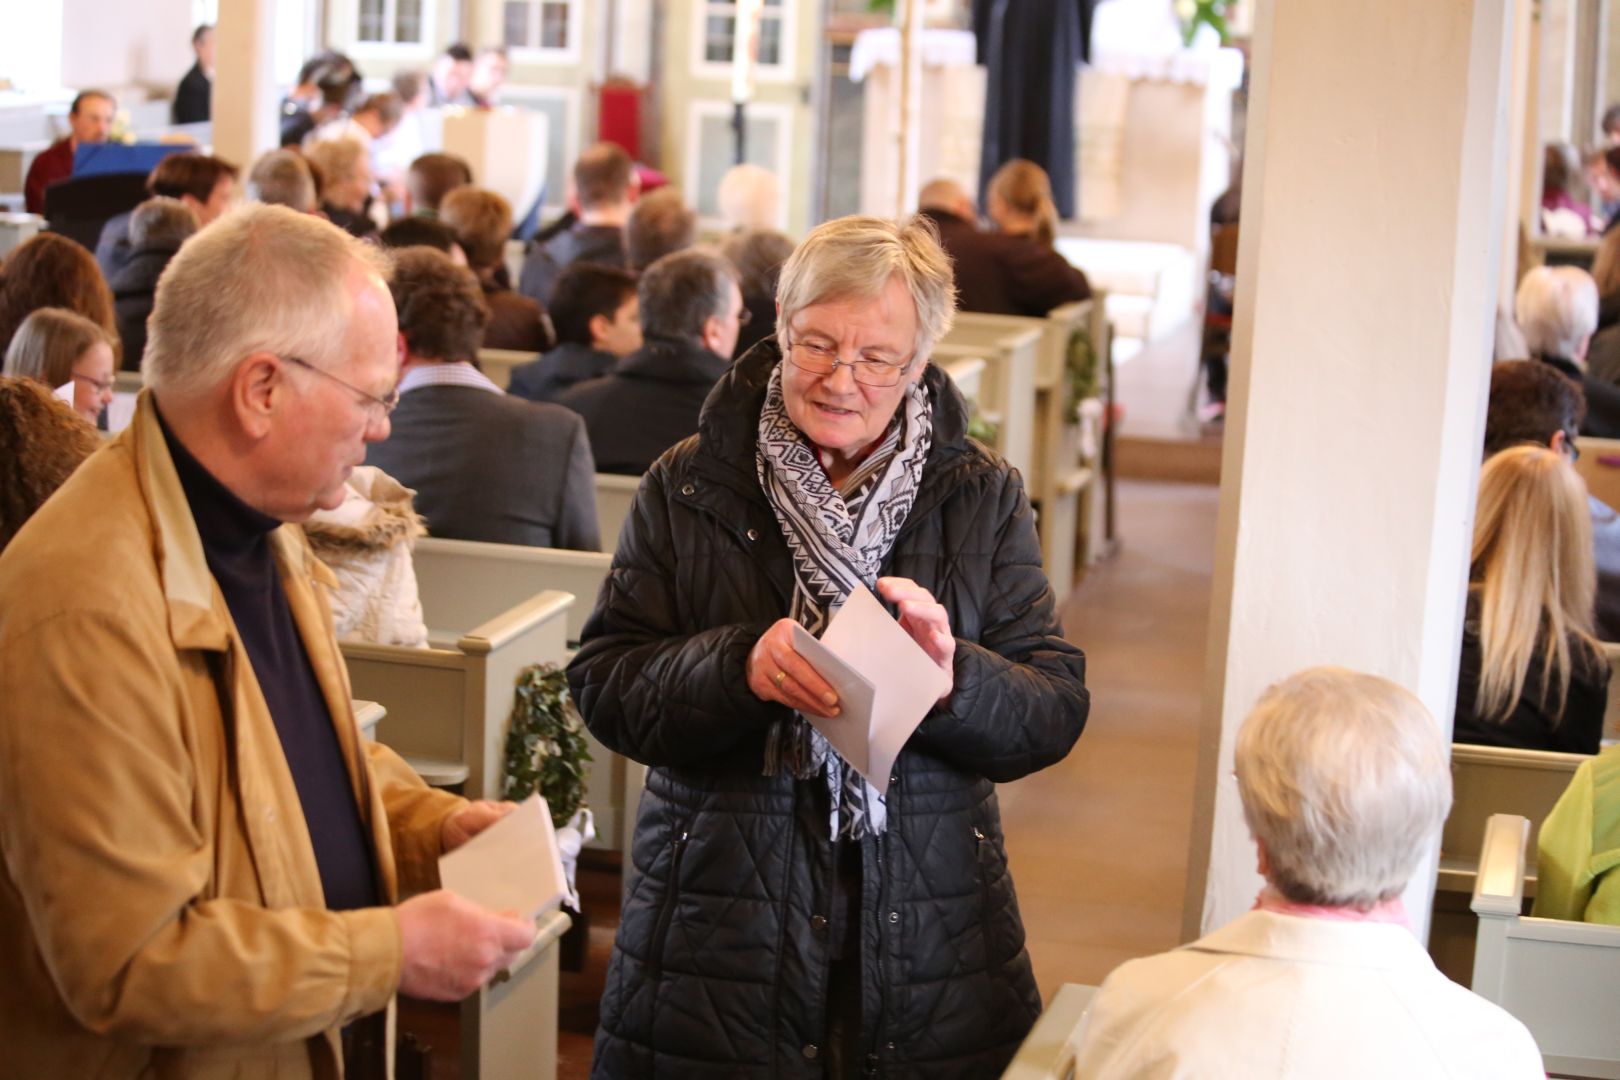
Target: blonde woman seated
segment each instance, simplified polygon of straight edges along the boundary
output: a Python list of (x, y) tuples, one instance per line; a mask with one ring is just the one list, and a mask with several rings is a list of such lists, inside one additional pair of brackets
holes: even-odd
[(23, 320), (5, 353), (3, 372), (6, 376), (32, 379), (53, 390), (71, 383), (73, 387), (72, 408), (93, 426), (105, 407), (112, 401), (116, 367), (115, 338), (95, 323), (64, 308), (40, 308)]
[(1476, 513), (1468, 605), (1464, 626), (1453, 737), (1457, 742), (1590, 754), (1599, 749), (1610, 670), (1592, 634), (1596, 583), (1590, 513), (1584, 484), (1560, 449), (1531, 445), (1512, 447), (1489, 457), (1483, 467)]
[(1535, 1042), (1519, 1020), (1442, 976), (1409, 928), (1400, 895), (1438, 836), (1452, 799), (1449, 766), (1443, 732), (1415, 695), (1383, 678), (1325, 666), (1296, 674), (1266, 692), (1238, 734), (1234, 765), (1240, 797), (1266, 883), (1254, 910), (1186, 947), (1122, 965), (1105, 980), (1085, 1020), (1075, 1074), (1087, 1080), (1209, 1078), (1327, 1080), (1396, 1077), (1466, 1077), (1472, 1080), (1538, 1080), (1545, 1075)]

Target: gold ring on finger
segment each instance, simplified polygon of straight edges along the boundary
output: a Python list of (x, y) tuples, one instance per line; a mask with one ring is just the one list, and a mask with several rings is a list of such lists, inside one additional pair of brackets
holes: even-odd
[(775, 677), (775, 684), (780, 690), (785, 681), (786, 675), (785, 671), (779, 671)]

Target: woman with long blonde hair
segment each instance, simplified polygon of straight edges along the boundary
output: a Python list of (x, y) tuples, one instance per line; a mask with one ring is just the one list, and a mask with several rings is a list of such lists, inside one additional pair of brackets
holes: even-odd
[(1025, 159), (1013, 159), (1000, 167), (992, 177), (987, 188), (987, 210), (1002, 232), (1017, 236), (1026, 236), (1045, 247), (1053, 247), (1057, 236), (1058, 216), (1048, 175), (1040, 165)]
[(1503, 450), (1486, 460), (1481, 476), (1472, 549), (1468, 609), (1464, 629), (1453, 739), (1460, 742), (1595, 754), (1601, 737), (1610, 671), (1592, 633), (1596, 580), (1586, 487), (1561, 450), (1528, 444)]

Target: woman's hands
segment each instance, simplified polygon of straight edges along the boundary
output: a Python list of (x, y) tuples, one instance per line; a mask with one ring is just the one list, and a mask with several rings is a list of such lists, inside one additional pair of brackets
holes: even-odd
[[(955, 639), (950, 626), (948, 613), (929, 591), (910, 579), (899, 577), (886, 577), (876, 580), (877, 592), (885, 600), (897, 606), (901, 626), (941, 669), (949, 677), (953, 678)], [(938, 701), (944, 701), (952, 691), (949, 685)]]
[[(810, 716), (837, 716), (839, 711), (837, 696), (831, 687), (793, 647), (794, 620), (784, 617), (773, 624), (750, 651), (747, 670), (748, 687), (761, 700), (780, 703)], [(898, 608), (900, 625), (948, 677), (953, 676), (955, 641), (946, 609), (927, 590), (908, 578), (886, 577), (876, 581), (878, 595)], [(938, 700), (942, 701), (949, 696), (950, 687)]]
[(772, 625), (750, 651), (747, 668), (747, 679), (750, 690), (763, 701), (781, 703), (804, 714), (825, 717), (837, 716), (839, 712), (837, 696), (833, 689), (792, 646), (793, 627), (797, 624), (790, 618), (782, 618)]

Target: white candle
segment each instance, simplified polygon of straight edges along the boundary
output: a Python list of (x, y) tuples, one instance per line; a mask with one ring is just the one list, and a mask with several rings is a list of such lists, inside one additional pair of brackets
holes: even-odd
[(762, 0), (737, 0), (734, 33), (732, 69), (732, 101), (737, 104), (746, 103), (752, 97), (752, 78), (755, 59), (759, 17)]

